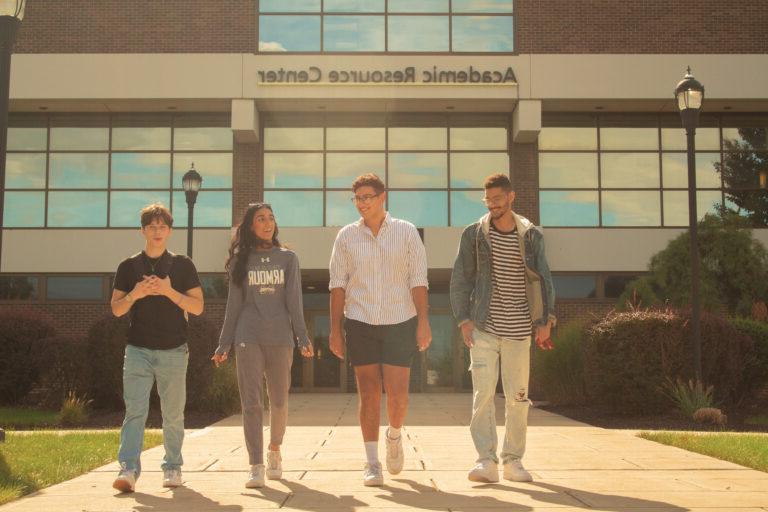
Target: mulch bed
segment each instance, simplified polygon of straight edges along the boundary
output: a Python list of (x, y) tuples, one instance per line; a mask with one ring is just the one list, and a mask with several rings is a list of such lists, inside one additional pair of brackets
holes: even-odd
[[(57, 424), (28, 426), (20, 425), (14, 427), (13, 430), (21, 430), (34, 429), (36, 430), (53, 428), (61, 430), (104, 429), (120, 429), (124, 418), (124, 411), (105, 411), (97, 410), (91, 412), (89, 420), (83, 424), (75, 426), (61, 425)], [(187, 411), (185, 414), (185, 428), (190, 429), (200, 429), (212, 424), (228, 416), (216, 413), (198, 411)], [(148, 417), (146, 425), (147, 428), (156, 429), (162, 428), (162, 416), (159, 408), (151, 408)]]

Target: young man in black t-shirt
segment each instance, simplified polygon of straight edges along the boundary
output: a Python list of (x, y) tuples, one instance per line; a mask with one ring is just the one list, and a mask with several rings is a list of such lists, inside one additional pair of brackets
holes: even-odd
[(177, 487), (182, 485), (181, 466), (183, 462), (181, 452), (184, 434), (184, 411), (186, 399), (186, 374), (188, 357), (187, 336), (187, 314), (200, 315), (203, 311), (203, 294), (195, 266), (189, 257), (169, 253), (166, 249), (167, 240), (171, 233), (173, 221), (170, 211), (161, 204), (152, 204), (141, 210), (141, 232), (146, 242), (144, 251), (121, 262), (116, 273), (111, 303), (112, 312), (117, 317), (130, 313), (130, 326), (123, 368), (123, 395), (126, 408), (125, 419), (122, 426), (118, 459), (121, 469), (112, 486), (122, 492), (132, 492), (141, 470), (140, 457), (152, 386), (156, 382), (162, 410), (165, 453), (162, 465), (164, 487)]

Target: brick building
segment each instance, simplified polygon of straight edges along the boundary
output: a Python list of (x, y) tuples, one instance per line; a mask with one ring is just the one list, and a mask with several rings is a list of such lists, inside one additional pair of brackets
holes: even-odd
[[(348, 374), (327, 351), (327, 262), (338, 227), (356, 218), (347, 185), (360, 172), (374, 171), (385, 177), (390, 188), (389, 211), (421, 227), (430, 265), (433, 347), (413, 372), (417, 390), (467, 387), (465, 355), (449, 313), (447, 286), (461, 227), (482, 215), (482, 179), (492, 171), (509, 172), (517, 192), (516, 211), (545, 226), (548, 255), (555, 275), (561, 323), (610, 310), (627, 281), (645, 271), (650, 257), (687, 226), (685, 138), (671, 93), (689, 65), (706, 88), (705, 106), (697, 136), (698, 194), (701, 215), (721, 204), (738, 210), (740, 201), (717, 171), (733, 151), (748, 151), (763, 163), (768, 149), (768, 41), (764, 34), (768, 13), (762, 1), (730, 1), (638, 2), (551, 0), (257, 0), (86, 1), (29, 0), (14, 52), (11, 80), (11, 108), (0, 275), (0, 300), (4, 309), (40, 308), (52, 316), (61, 332), (79, 334), (108, 310), (111, 277), (118, 261), (141, 248), (135, 212), (154, 199), (171, 205), (177, 219), (171, 250), (185, 252), (187, 211), (179, 177), (194, 163), (204, 180), (195, 213), (195, 260), (205, 282), (207, 317), (221, 322), (225, 292), (223, 265), (232, 226), (249, 202), (265, 199), (274, 205), (283, 240), (299, 254), (303, 270), (306, 316), (320, 356), (304, 366), (298, 388), (345, 389)], [(745, 187), (757, 189), (760, 167)], [(765, 229), (755, 234), (766, 243)]]

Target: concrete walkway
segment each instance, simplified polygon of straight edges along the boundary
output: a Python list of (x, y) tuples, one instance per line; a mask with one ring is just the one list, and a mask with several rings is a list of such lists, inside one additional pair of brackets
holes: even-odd
[[(162, 446), (145, 452), (142, 462), (145, 469), (133, 494), (116, 495), (111, 486), (118, 467), (113, 463), (0, 508), (0, 512), (23, 511), (133, 511), (236, 512), (277, 508), (294, 511), (390, 511), (408, 509), (438, 511), (555, 511), (584, 510), (654, 512), (681, 511), (715, 511), (768, 512), (768, 474), (634, 437), (630, 432), (600, 429), (532, 408), (525, 466), (534, 474), (535, 483), (523, 484), (504, 481), (487, 486), (467, 481), (466, 473), (476, 459), (468, 429), (471, 396), (467, 394), (413, 394), (406, 430), (406, 466), (402, 474), (392, 477), (385, 472), (385, 487), (365, 488), (361, 480), (364, 453), (357, 418), (355, 394), (300, 394), (291, 396), (289, 426), (283, 450), (284, 480), (268, 482), (263, 490), (244, 489), (247, 466), (240, 416), (234, 416), (205, 429), (190, 434), (185, 443), (184, 489), (163, 490), (159, 468)], [(503, 422), (502, 401), (497, 400), (499, 419)]]

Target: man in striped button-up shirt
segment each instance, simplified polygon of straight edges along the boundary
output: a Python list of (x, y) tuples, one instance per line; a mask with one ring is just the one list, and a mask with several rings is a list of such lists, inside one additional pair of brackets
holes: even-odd
[(386, 197), (384, 184), (376, 174), (366, 174), (357, 178), (353, 184), (353, 199), (362, 219), (342, 228), (335, 239), (330, 264), (330, 349), (339, 358), (344, 359), (344, 331), (351, 363), (355, 370), (359, 399), (359, 415), (367, 459), (364, 475), (364, 485), (383, 485), (383, 477), (378, 456), (378, 445), (382, 380), (387, 394), (387, 410), (389, 425), (386, 433), (387, 469), (392, 475), (402, 471), (404, 458), (400, 431), (407, 411), (410, 368), (414, 354), (427, 349), (431, 341), (431, 331), (428, 319), (427, 268), (425, 248), (414, 225), (406, 221), (392, 218), (384, 208)]

